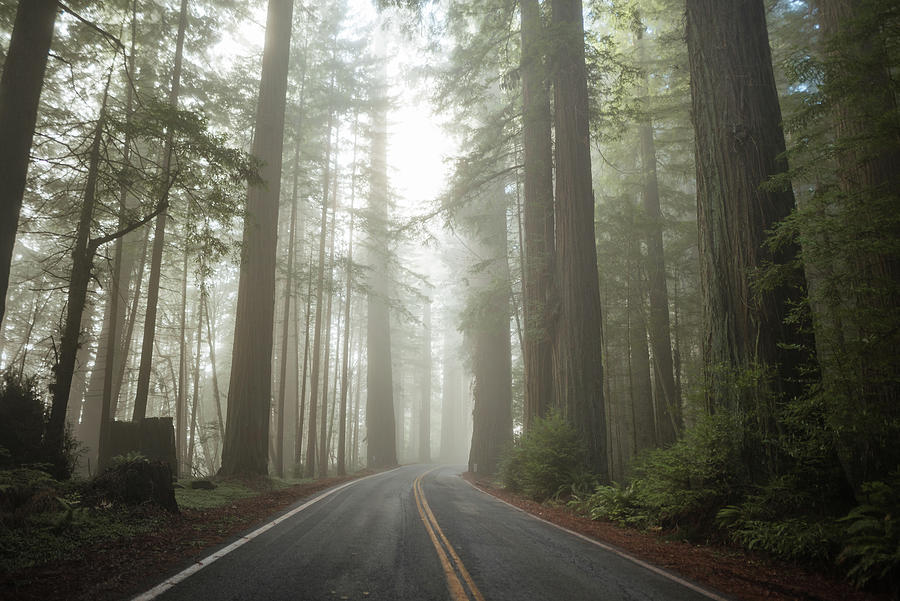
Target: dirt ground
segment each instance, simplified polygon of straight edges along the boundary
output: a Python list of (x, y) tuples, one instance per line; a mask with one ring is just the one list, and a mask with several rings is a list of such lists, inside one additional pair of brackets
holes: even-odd
[(635, 557), (669, 570), (691, 581), (712, 588), (733, 598), (748, 601), (857, 601), (870, 600), (887, 601), (891, 597), (858, 591), (846, 583), (821, 572), (747, 553), (740, 549), (692, 544), (687, 542), (670, 540), (664, 532), (645, 532), (579, 516), (566, 507), (540, 504), (497, 487), (488, 480), (474, 478), (471, 474), (464, 474), (466, 480), (486, 492), (537, 517), (615, 547)]

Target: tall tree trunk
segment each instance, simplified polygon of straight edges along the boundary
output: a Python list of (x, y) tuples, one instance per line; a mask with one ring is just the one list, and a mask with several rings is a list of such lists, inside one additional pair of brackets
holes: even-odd
[(817, 214), (806, 222), (804, 260), (809, 275), (810, 299), (815, 319), (816, 346), (829, 412), (829, 420), (847, 482), (858, 492), (863, 482), (881, 478), (900, 462), (900, 451), (895, 443), (900, 435), (900, 356), (900, 313), (896, 310), (900, 289), (900, 218), (900, 122), (896, 94), (896, 56), (890, 56), (896, 35), (888, 23), (896, 23), (896, 3), (885, 0), (816, 0), (822, 20), (824, 81), (820, 88), (832, 127), (825, 142), (835, 160), (811, 204)]
[(468, 471), (479, 474), (491, 474), (496, 472), (500, 454), (512, 437), (511, 393), (511, 365), (509, 279), (504, 195), (502, 191), (491, 198), (491, 203), (478, 218), (486, 238), (482, 241), (479, 255), (491, 261), (490, 265), (474, 278), (479, 305), (478, 312), (482, 317), (469, 334), (474, 345), (472, 362), (475, 379), (474, 388), (473, 431), (468, 463)]
[(354, 119), (354, 139), (352, 163), (350, 202), (350, 223), (348, 239), (348, 251), (346, 263), (345, 309), (344, 320), (345, 328), (341, 385), (339, 429), (337, 456), (337, 474), (341, 476), (346, 474), (346, 439), (347, 417), (347, 398), (349, 387), (349, 355), (351, 348), (350, 342), (351, 324), (350, 320), (352, 303), (353, 239), (355, 220), (355, 201), (357, 165), (358, 135), (359, 121), (357, 112)]
[(41, 92), (58, 8), (57, 0), (20, 0), (0, 82), (0, 155), (0, 326), (3, 320), (15, 239), (26, 183), (26, 178)]
[(291, 311), (291, 295), (293, 291), (295, 243), (297, 214), (297, 176), (299, 157), (299, 141), (295, 149), (294, 166), (294, 181), (291, 199), (291, 213), (288, 240), (288, 254), (287, 277), (284, 292), (284, 299), (281, 350), (281, 359), (277, 408), (277, 426), (275, 464), (276, 475), (280, 478), (284, 476), (284, 452), (285, 404), (287, 372), (290, 317)]
[[(115, 241), (112, 271), (110, 278), (110, 295), (107, 307), (109, 324), (104, 349), (102, 394), (100, 398), (99, 422), (96, 429), (96, 436), (89, 439), (96, 442), (96, 451), (94, 455), (98, 470), (102, 468), (99, 464), (100, 457), (105, 457), (108, 452), (111, 411), (113, 404), (113, 396), (119, 394), (116, 389), (114, 376), (117, 372), (117, 363), (124, 363), (128, 353), (128, 347), (123, 345), (122, 337), (127, 301), (128, 279), (130, 277), (135, 255), (133, 248), (135, 244), (129, 244), (129, 253), (124, 252), (127, 238), (123, 236)], [(131, 84), (135, 71), (135, 62), (137, 30), (137, 0), (131, 0), (131, 40), (125, 75), (126, 95), (126, 125), (129, 126), (124, 139), (122, 162), (126, 167), (130, 166), (132, 141), (130, 130), (132, 119), (134, 99), (134, 88)], [(124, 229), (128, 221), (128, 187), (123, 180), (119, 190), (119, 208), (118, 229)], [(100, 359), (101, 346), (98, 346), (98, 363)], [(125, 278), (125, 285), (123, 289), (123, 274)]]
[(464, 461), (465, 456), (460, 451), (460, 442), (463, 438), (462, 425), (459, 419), (462, 404), (463, 392), (461, 384), (462, 378), (462, 370), (458, 359), (456, 346), (450, 343), (451, 338), (445, 331), (442, 372), (441, 431), (440, 456), (442, 462), (457, 463)]
[(767, 263), (786, 264), (795, 257), (796, 248), (786, 248), (773, 255), (765, 246), (768, 231), (791, 212), (795, 203), (790, 188), (776, 190), (762, 187), (772, 176), (786, 172), (784, 138), (767, 34), (764, 0), (742, 0), (726, 3), (715, 0), (687, 0), (686, 32), (689, 55), (697, 174), (701, 272), (705, 338), (703, 347), (709, 408), (753, 413), (764, 432), (774, 428), (774, 408), (757, 392), (737, 389), (735, 376), (748, 371), (759, 373), (762, 368), (771, 370), (772, 393), (789, 395), (797, 391), (799, 352), (788, 347), (801, 341), (785, 320), (792, 302), (800, 301), (805, 285), (801, 282), (787, 282), (768, 292), (751, 289), (752, 274)]
[(555, 406), (553, 375), (553, 335), (552, 331), (554, 250), (554, 219), (552, 165), (551, 119), (549, 97), (543, 59), (547, 42), (541, 18), (541, 10), (538, 0), (521, 0), (522, 53), (521, 66), (523, 93), (524, 183), (525, 206), (524, 211), (524, 226), (523, 305), (525, 320), (524, 337), (525, 393), (524, 426), (527, 431), (535, 418), (545, 416), (550, 408)]
[(295, 451), (295, 461), (298, 467), (302, 464), (302, 448), (306, 398), (307, 380), (309, 361), (311, 308), (312, 296), (312, 268), (313, 264), (311, 252), (310, 260), (307, 271), (308, 277), (308, 283), (306, 296), (307, 300), (305, 318), (305, 326), (303, 360), (301, 379), (301, 390), (299, 400), (300, 400), (297, 419), (297, 429)]
[[(317, 440), (319, 377), (321, 369), (321, 338), (323, 326), (322, 318), (325, 289), (324, 280), (329, 198), (332, 133), (335, 115), (333, 109), (329, 109), (329, 118), (327, 132), (323, 178), (323, 186), (322, 209), (320, 227), (318, 269), (316, 279), (316, 311), (312, 362), (311, 369), (309, 422), (307, 437), (307, 454), (304, 475), (309, 478), (315, 476), (316, 472), (318, 447)], [(334, 75), (332, 75), (331, 92), (334, 88)]]
[[(626, 308), (628, 333), (629, 365), (629, 391), (631, 415), (632, 436), (628, 442), (630, 448), (622, 451), (622, 465), (627, 465), (634, 453), (655, 447), (657, 443), (654, 420), (654, 413), (646, 323), (644, 318), (643, 297), (643, 288), (641, 284), (641, 266), (642, 260), (639, 237), (630, 236), (627, 245), (627, 267), (626, 279), (627, 285)], [(634, 208), (629, 201), (628, 211), (634, 227)]]
[(431, 298), (425, 300), (423, 322), (424, 327), (423, 362), (422, 376), (423, 380), (421, 392), (422, 396), (419, 425), (419, 463), (431, 463), (431, 425), (430, 421), (432, 388), (431, 383), (432, 369), (431, 346)]
[[(164, 207), (157, 218), (152, 249), (150, 273), (148, 284), (141, 358), (139, 370), (136, 396), (132, 420), (139, 421), (146, 416), (152, 365), (163, 254), (165, 239), (165, 230), (168, 214)], [(180, 91), (185, 32), (187, 24), (187, 0), (181, 0), (172, 82), (169, 94), (168, 101), (170, 108), (177, 108)], [(161, 179), (163, 183), (163, 189), (157, 206), (163, 207), (168, 204), (169, 183), (173, 150), (173, 132), (170, 127), (167, 132), (163, 153), (163, 159)]]
[(329, 368), (331, 351), (332, 312), (334, 293), (334, 263), (337, 203), (337, 156), (339, 149), (339, 133), (335, 131), (335, 162), (334, 185), (331, 198), (333, 204), (330, 231), (330, 246), (329, 257), (327, 266), (328, 274), (326, 286), (327, 298), (324, 322), (325, 332), (321, 416), (319, 446), (319, 457), (318, 474), (320, 478), (326, 478), (328, 469), (328, 449), (329, 443), (327, 435)]
[(179, 466), (177, 472), (190, 474), (190, 466), (184, 465), (187, 455), (186, 451), (187, 435), (185, 420), (187, 407), (186, 383), (187, 377), (187, 357), (189, 342), (186, 338), (187, 294), (188, 269), (189, 263), (188, 242), (185, 236), (182, 265), (181, 301), (179, 328), (179, 359), (178, 382), (176, 396), (176, 455)]
[(61, 339), (58, 362), (55, 367), (55, 380), (52, 386), (52, 406), (45, 437), (46, 457), (57, 477), (68, 477), (68, 470), (63, 453), (67, 409), (81, 335), (82, 316), (93, 269), (93, 261), (98, 245), (90, 236), (95, 204), (102, 146), (103, 130), (107, 116), (107, 105), (110, 77), (107, 81), (99, 117), (93, 133), (93, 138), (89, 159), (87, 178), (72, 257), (72, 268), (67, 296), (66, 317)]
[(225, 421), (223, 418), (220, 392), (218, 382), (216, 363), (215, 344), (214, 332), (212, 326), (208, 302), (208, 296), (205, 290), (201, 290), (201, 300), (206, 321), (207, 339), (213, 387), (214, 398), (216, 409), (220, 441), (224, 441)]
[(601, 343), (602, 331), (590, 159), (588, 97), (585, 69), (583, 17), (581, 0), (551, 0), (553, 25), (560, 33), (554, 58), (556, 153), (556, 240), (558, 315), (554, 354), (556, 401), (563, 410), (568, 420), (579, 432), (587, 446), (589, 464), (603, 482), (608, 481), (607, 432), (602, 383), (603, 379)]
[[(371, 470), (397, 464), (396, 424), (394, 408), (389, 301), (389, 253), (387, 235), (388, 206), (387, 141), (387, 112), (386, 99), (381, 97), (376, 100), (380, 105), (375, 109), (371, 147), (371, 184), (369, 204), (369, 237), (368, 260), (371, 267), (367, 300), (367, 402), (366, 408), (367, 465)], [(384, 73), (382, 73), (381, 95), (385, 94)]]
[(352, 437), (351, 448), (351, 464), (353, 471), (358, 470), (360, 466), (359, 447), (359, 437), (361, 394), (362, 354), (363, 356), (363, 332), (361, 326), (358, 333), (356, 372), (355, 377), (356, 383), (354, 391), (354, 401)]
[[(657, 425), (657, 443), (665, 445), (674, 442), (681, 427), (681, 402), (675, 384), (673, 365), (668, 296), (663, 243), (663, 228), (657, 172), (657, 161), (651, 112), (648, 77), (645, 73), (642, 85), (645, 115), (640, 124), (642, 187), (643, 206), (647, 222), (646, 235), (648, 254), (647, 260), (650, 310), (649, 315), (649, 332), (652, 351)], [(642, 59), (646, 56), (646, 42), (641, 41), (642, 32), (637, 35)]]
[[(134, 279), (134, 287), (131, 293), (131, 304), (125, 334), (123, 338), (123, 357), (115, 366), (115, 370), (110, 413), (111, 419), (115, 419), (118, 414), (118, 404), (123, 383), (135, 327), (141, 295), (141, 289), (143, 281), (143, 275), (146, 267), (150, 228), (144, 227), (145, 233), (141, 247), (140, 260)], [(130, 399), (130, 389), (125, 396)]]
[[(200, 359), (202, 344), (203, 320), (203, 311), (204, 305), (201, 294), (198, 304), (198, 310), (196, 353), (193, 369), (193, 380), (192, 384), (193, 390), (190, 430), (186, 456), (185, 470), (181, 472), (182, 476), (193, 477), (193, 466), (195, 450), (195, 433), (197, 428), (198, 416), (200, 404), (199, 384), (200, 368)], [(190, 343), (185, 341), (184, 344)]]
[(269, 412), (271, 402), (275, 277), (277, 241), (278, 202), (280, 191), (286, 98), (293, 8), (293, 0), (269, 0), (265, 43), (253, 149), (253, 154), (263, 162), (260, 171), (262, 183), (249, 186), (243, 236), (243, 249), (238, 292), (231, 377), (229, 386), (226, 430), (220, 475), (244, 473), (265, 475), (267, 471)]

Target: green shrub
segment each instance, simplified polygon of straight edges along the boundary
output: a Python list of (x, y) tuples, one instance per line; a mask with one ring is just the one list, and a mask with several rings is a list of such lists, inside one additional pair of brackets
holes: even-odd
[(606, 519), (617, 523), (623, 526), (631, 526), (639, 528), (644, 528), (650, 525), (650, 519), (645, 508), (641, 506), (634, 484), (630, 483), (626, 487), (613, 481), (612, 485), (597, 485), (595, 492), (585, 501), (585, 507), (591, 519), (598, 520)]
[(815, 560), (828, 560), (834, 557), (834, 551), (841, 535), (841, 530), (834, 520), (824, 519), (815, 521), (801, 517), (759, 519), (754, 517), (745, 504), (741, 506), (727, 506), (717, 512), (716, 523), (728, 532), (732, 540), (748, 550), (764, 552), (781, 559), (810, 561)]
[(40, 469), (28, 468), (14, 468), (0, 471), (0, 526), (7, 528), (17, 528), (23, 526), (28, 518), (33, 515), (62, 509), (64, 505), (60, 498), (61, 493), (61, 484), (52, 478), (50, 474)]
[(702, 418), (683, 438), (668, 448), (654, 450), (642, 456), (634, 466), (632, 483), (635, 504), (650, 521), (664, 527), (686, 529), (703, 535), (709, 530), (716, 511), (721, 507), (738, 499), (745, 489), (748, 478), (741, 454), (743, 426), (738, 418), (729, 414), (722, 413)]
[(860, 504), (840, 520), (845, 529), (844, 547), (836, 560), (846, 566), (849, 579), (856, 585), (861, 587), (876, 582), (886, 584), (896, 592), (900, 586), (900, 505), (900, 469), (891, 474), (887, 482), (876, 481), (863, 484)]
[(508, 488), (541, 501), (554, 497), (559, 497), (579, 491), (589, 490), (594, 486), (595, 478), (586, 467), (587, 454), (584, 444), (573, 427), (558, 414), (554, 414), (544, 419), (538, 419), (524, 436), (519, 438), (501, 459), (499, 474), (502, 483)]
[(36, 378), (29, 378), (10, 372), (5, 372), (0, 380), (0, 446), (4, 447), (9, 453), (0, 458), (7, 467), (38, 463), (44, 460), (42, 446), (45, 426), (44, 407), (39, 395)]

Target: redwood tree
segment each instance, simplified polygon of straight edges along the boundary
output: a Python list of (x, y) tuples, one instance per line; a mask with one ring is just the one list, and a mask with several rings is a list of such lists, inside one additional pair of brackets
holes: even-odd
[(554, 350), (556, 401), (588, 446), (588, 461), (603, 482), (608, 480), (607, 437), (602, 381), (601, 344), (601, 313), (594, 222), (594, 205), (591, 178), (588, 102), (585, 62), (582, 0), (552, 0), (552, 20), (557, 36), (553, 61), (555, 96), (556, 164), (556, 250), (558, 309)]
[(220, 474), (267, 474), (269, 415), (271, 400), (277, 222), (282, 160), (287, 82), (293, 9), (293, 0), (269, 0), (264, 51), (254, 139), (252, 152), (263, 163), (260, 170), (261, 182), (251, 184), (248, 191), (234, 336), (232, 367), (228, 394), (226, 430)]
[(523, 305), (525, 320), (523, 338), (525, 393), (524, 426), (527, 430), (534, 418), (544, 416), (554, 404), (552, 361), (552, 328), (551, 311), (553, 306), (554, 228), (551, 125), (551, 116), (544, 61), (547, 43), (538, 0), (523, 0), (520, 4), (522, 39), (521, 73), (522, 79), (524, 170), (524, 232)]
[(25, 188), (26, 178), (41, 92), (58, 8), (56, 0), (20, 0), (0, 83), (0, 185), (0, 325), (3, 320), (14, 244)]
[(792, 211), (795, 202), (790, 188), (763, 186), (773, 176), (786, 171), (785, 146), (767, 32), (764, 0), (743, 0), (725, 3), (715, 0), (687, 0), (687, 31), (697, 174), (701, 272), (705, 338), (704, 355), (708, 401), (711, 410), (755, 411), (766, 430), (774, 416), (769, 408), (758, 402), (758, 394), (744, 394), (736, 384), (743, 374), (769, 372), (773, 394), (789, 394), (796, 388), (797, 351), (786, 345), (799, 342), (792, 328), (784, 324), (791, 305), (802, 294), (803, 282), (785, 280), (766, 290), (752, 286), (754, 273), (768, 262), (783, 264), (794, 258), (795, 248), (787, 245), (774, 255), (765, 245), (769, 230)]

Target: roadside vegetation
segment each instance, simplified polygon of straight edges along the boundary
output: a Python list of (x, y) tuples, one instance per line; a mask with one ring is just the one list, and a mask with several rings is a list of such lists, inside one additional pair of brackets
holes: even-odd
[(516, 440), (501, 462), (499, 481), (505, 488), (539, 501), (566, 505), (580, 515), (636, 529), (662, 531), (666, 537), (703, 544), (727, 543), (777, 559), (790, 561), (823, 570), (836, 570), (857, 588), (897, 594), (900, 581), (900, 472), (889, 473), (884, 480), (865, 482), (856, 496), (845, 488), (835, 461), (817, 441), (791, 433), (771, 442), (786, 464), (780, 472), (761, 479), (744, 460), (749, 420), (726, 414), (704, 416), (678, 441), (666, 448), (651, 450), (637, 457), (624, 481), (601, 485), (584, 470), (584, 449), (572, 427), (556, 414), (538, 421), (528, 433)]
[[(308, 481), (265, 478), (215, 480), (172, 480), (168, 465), (135, 453), (115, 458), (107, 470), (93, 478), (58, 480), (51, 475), (52, 467), (42, 454), (47, 417), (33, 381), (8, 375), (0, 388), (0, 574), (14, 574), (23, 570), (71, 558), (92, 547), (157, 531), (187, 519), (182, 511), (202, 521), (204, 512), (258, 496), (269, 491), (283, 489)], [(77, 457), (77, 445), (69, 444), (63, 461), (71, 465)]]

